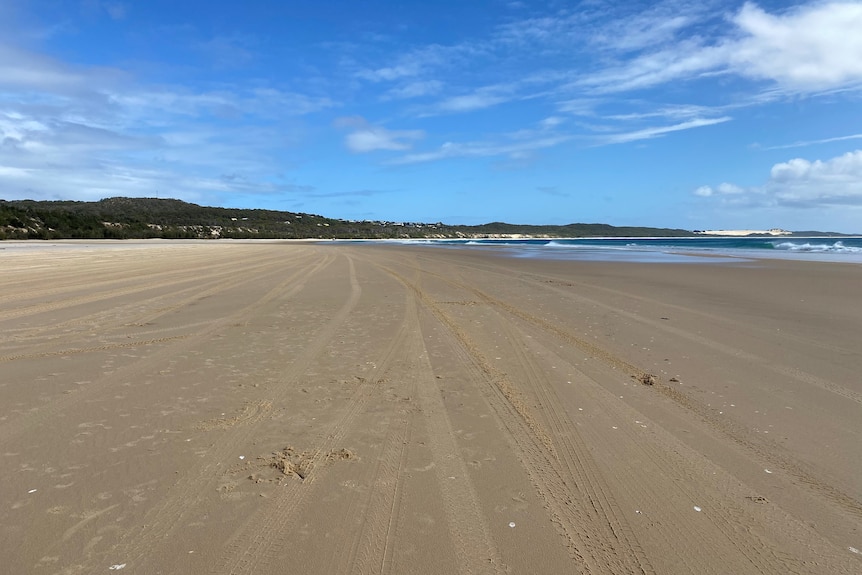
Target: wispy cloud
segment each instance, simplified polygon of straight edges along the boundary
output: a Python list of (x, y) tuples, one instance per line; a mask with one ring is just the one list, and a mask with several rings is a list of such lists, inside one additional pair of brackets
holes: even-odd
[(557, 129), (566, 122), (564, 118), (552, 116), (541, 120), (531, 127), (509, 132), (500, 133), (481, 141), (446, 142), (433, 150), (402, 155), (385, 162), (390, 165), (399, 165), (423, 163), (453, 158), (505, 157), (511, 160), (526, 160), (535, 151), (555, 147), (575, 139), (575, 136), (561, 132)]
[(435, 150), (409, 154), (387, 161), (388, 164), (396, 165), (421, 163), (453, 158), (506, 156), (512, 159), (523, 159), (533, 152), (558, 146), (578, 139), (588, 145), (601, 146), (627, 143), (660, 137), (665, 134), (723, 123), (732, 120), (729, 116), (714, 118), (698, 118), (670, 125), (649, 127), (631, 131), (603, 134), (578, 134), (559, 130), (566, 122), (565, 118), (557, 116), (550, 116), (536, 123), (535, 127), (518, 130), (498, 135), (495, 139), (480, 141), (456, 142), (446, 142)]
[(355, 70), (354, 75), (361, 79), (372, 82), (390, 82), (427, 75), (442, 67), (451, 67), (465, 61), (465, 59), (475, 55), (477, 50), (475, 46), (468, 42), (450, 45), (432, 44), (410, 48), (395, 56), (391, 63), (380, 66), (365, 66)]
[[(650, 118), (676, 120), (671, 126), (623, 130), (602, 140), (610, 144), (656, 137), (667, 133), (728, 121), (727, 111), (736, 108), (764, 105), (794, 93), (816, 93), (852, 89), (862, 82), (862, 36), (851, 32), (862, 28), (862, 4), (835, 2), (815, 3), (772, 14), (749, 2), (731, 14), (723, 11), (713, 3), (695, 5), (677, 0), (666, 0), (643, 10), (619, 6), (582, 7), (576, 11), (562, 10), (551, 15), (515, 20), (499, 26), (487, 36), (451, 45), (434, 44), (412, 48), (394, 57), (390, 65), (362, 68), (356, 76), (371, 82), (402, 82), (383, 93), (386, 101), (439, 94), (438, 102), (404, 112), (420, 117), (477, 112), (504, 104), (539, 99), (567, 114), (598, 117), (617, 126), (596, 125), (597, 130), (612, 131), (641, 124)], [(720, 105), (649, 103), (652, 88), (670, 84), (718, 77), (755, 79), (759, 83), (755, 89), (717, 97), (726, 100)], [(504, 69), (512, 58), (527, 66), (537, 64), (527, 77), (481, 85), (457, 84), (452, 78), (493, 77), (495, 68)], [(643, 99), (642, 108), (624, 112), (614, 99), (633, 94)], [(598, 116), (598, 110), (612, 102), (615, 112)], [(438, 79), (444, 70), (448, 73), (445, 85)], [(482, 74), (464, 74), (480, 69)]]
[(708, 116), (717, 114), (730, 108), (732, 106), (712, 107), (697, 105), (687, 104), (685, 105), (661, 105), (655, 106), (645, 112), (635, 112), (608, 114), (603, 116), (604, 119), (622, 121), (633, 121), (657, 118), (680, 119), (688, 119)]
[(447, 142), (440, 146), (437, 150), (429, 152), (410, 154), (391, 160), (388, 164), (397, 165), (421, 163), (450, 158), (457, 158), (505, 156), (515, 159), (521, 159), (525, 153), (556, 146), (571, 139), (571, 136), (552, 136), (531, 141), (518, 143), (503, 143), (471, 142), (459, 143)]
[(511, 159), (521, 160), (536, 150), (554, 147), (573, 139), (573, 136), (561, 134), (551, 134), (512, 142), (500, 141), (446, 142), (433, 151), (408, 154), (386, 162), (392, 165), (398, 165), (422, 163), (453, 158), (468, 158), (505, 156)]
[(728, 116), (717, 118), (701, 118), (687, 121), (668, 126), (650, 127), (623, 133), (609, 134), (597, 137), (597, 145), (621, 144), (635, 141), (655, 138), (670, 133), (713, 125), (730, 121), (732, 118)]
[[(862, 4), (850, 2), (825, 2), (802, 6), (778, 15), (768, 13), (753, 3), (747, 3), (726, 21), (729, 27), (709, 38), (690, 33), (656, 49), (637, 53), (633, 58), (597, 71), (579, 81), (580, 85), (600, 93), (611, 93), (643, 89), (678, 80), (691, 80), (715, 74), (729, 74), (771, 82), (778, 87), (796, 92), (808, 93), (856, 85), (862, 82), (862, 36), (858, 32), (862, 27)], [(684, 18), (673, 20), (679, 26), (670, 26), (674, 34), (681, 33), (692, 20)]]
[(698, 188), (693, 192), (695, 196), (706, 197), (718, 196), (739, 195), (745, 193), (744, 189), (736, 185), (724, 182), (715, 187), (707, 186), (702, 186)]
[(636, 12), (631, 15), (611, 19), (602, 25), (595, 27), (595, 31), (589, 36), (589, 43), (599, 48), (618, 53), (632, 52), (672, 43), (688, 28), (700, 24), (709, 19), (714, 7), (712, 2), (684, 2), (672, 0), (655, 3), (642, 11)]
[(392, 130), (379, 126), (372, 125), (363, 118), (356, 116), (338, 118), (335, 122), (336, 127), (351, 130), (345, 137), (345, 144), (350, 151), (356, 153), (366, 153), (379, 150), (402, 151), (410, 149), (414, 141), (422, 139), (425, 133), (420, 130)]
[(470, 94), (466, 94), (457, 96), (453, 96), (442, 101), (437, 105), (437, 109), (446, 112), (464, 112), (477, 110), (491, 107), (506, 101), (508, 99), (500, 94), (496, 94), (490, 91), (481, 91)]
[(663, 50), (642, 54), (620, 65), (609, 67), (587, 75), (574, 84), (596, 94), (609, 94), (646, 89), (675, 80), (689, 80), (721, 70), (728, 60), (729, 50), (724, 46), (701, 46), (698, 40), (689, 39)]
[(107, 88), (127, 79), (126, 74), (117, 69), (103, 68), (92, 68), (84, 69), (67, 64), (50, 57), (0, 42), (0, 88), (12, 91), (43, 91), (58, 96), (73, 95)]
[(436, 80), (425, 80), (423, 81), (414, 81), (403, 84), (390, 89), (382, 95), (384, 100), (390, 100), (394, 99), (398, 100), (416, 98), (434, 95), (440, 92), (444, 86), (443, 82)]
[(860, 139), (862, 139), (862, 134), (853, 134), (851, 135), (841, 136), (816, 140), (799, 141), (789, 144), (758, 148), (764, 150), (773, 150), (797, 148), (830, 143)]
[(549, 72), (540, 72), (526, 75), (520, 79), (475, 87), (471, 90), (448, 96), (427, 108), (423, 115), (427, 116), (441, 114), (470, 112), (493, 107), (508, 102), (521, 102), (531, 100), (552, 98), (555, 94), (555, 90), (546, 87), (559, 80), (560, 74)]
[(217, 35), (194, 43), (193, 48), (210, 60), (214, 68), (235, 68), (245, 66), (252, 62), (257, 56), (253, 47), (255, 39), (236, 34), (230, 35)]
[(291, 144), (280, 128), (293, 117), (309, 114), (335, 105), (328, 98), (287, 91), (265, 85), (234, 85), (224, 82), (218, 91), (195, 89), (191, 86), (145, 84), (126, 71), (108, 67), (77, 66), (19, 47), (0, 45), (0, 163), (0, 187), (6, 197), (97, 199), (106, 195), (153, 195), (161, 190), (194, 202), (207, 195), (293, 193), (302, 188), (283, 178), (285, 160), (273, 158), (273, 141), (285, 149)]

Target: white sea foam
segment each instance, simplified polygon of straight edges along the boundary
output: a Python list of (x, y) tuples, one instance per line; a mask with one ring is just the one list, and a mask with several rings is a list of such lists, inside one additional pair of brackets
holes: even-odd
[(845, 246), (840, 240), (833, 243), (813, 243), (807, 242), (803, 243), (789, 242), (774, 243), (775, 248), (781, 250), (804, 252), (844, 253), (862, 253), (862, 248), (849, 246)]

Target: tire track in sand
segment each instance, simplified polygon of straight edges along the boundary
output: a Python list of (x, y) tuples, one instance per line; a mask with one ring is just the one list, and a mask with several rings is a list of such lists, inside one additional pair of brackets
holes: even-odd
[[(28, 352), (0, 357), (0, 363), (18, 360), (83, 354), (114, 349), (123, 349), (189, 337), (185, 334), (137, 341), (125, 341), (117, 343), (105, 343), (99, 346), (80, 347), (56, 350), (52, 348), (65, 342), (82, 339), (82, 334), (76, 333), (54, 338), (40, 345), (34, 345), (26, 340), (37, 339), (45, 332), (83, 324), (95, 317), (95, 314), (56, 325), (32, 328), (29, 335), (9, 338), (16, 343), (27, 343)], [(157, 311), (149, 311), (130, 322), (137, 323), (148, 323), (166, 314), (183, 308), (197, 301), (240, 286), (254, 282), (259, 282), (280, 272), (276, 269), (264, 274), (252, 275), (257, 269), (243, 269), (243, 275), (240, 279), (232, 278), (227, 281), (220, 280), (213, 286), (203, 291), (198, 287), (189, 288), (168, 296), (160, 296), (134, 304), (147, 303), (153, 300), (157, 301), (189, 292), (194, 294)], [(182, 325), (136, 333), (137, 336), (181, 330), (188, 327), (210, 324), (212, 320), (191, 325)], [(123, 325), (118, 327), (129, 326), (128, 319)], [(108, 312), (101, 311), (99, 315), (108, 315)], [(262, 266), (262, 270), (271, 266)], [(102, 333), (108, 330), (100, 328)], [(112, 337), (124, 337), (120, 334)], [(9, 339), (1, 343), (8, 343)]]
[[(534, 362), (541, 358), (564, 371), (577, 391), (579, 399), (593, 405), (591, 411), (602, 414), (607, 422), (617, 422), (620, 426), (612, 433), (616, 442), (604, 444), (605, 456), (617, 461), (612, 478), (620, 498), (639, 507), (637, 522), (650, 524), (650, 535), (661, 534), (661, 547), (676, 552), (668, 556), (654, 557), (656, 562), (675, 563), (685, 567), (681, 572), (720, 575), (726, 573), (752, 572), (777, 575), (788, 573), (849, 573), (851, 560), (818, 536), (814, 530), (769, 504), (764, 509), (750, 503), (757, 500), (755, 492), (703, 455), (682, 443), (659, 426), (642, 420), (646, 418), (561, 356), (555, 345), (547, 347), (541, 343), (541, 330), (521, 331), (520, 327), (510, 334), (516, 342), (523, 342), (523, 351), (515, 350)], [(592, 425), (584, 428), (595, 444), (605, 433)], [(537, 367), (539, 375), (552, 387), (550, 373)], [(761, 529), (757, 525), (784, 525), (781, 530)], [(694, 504), (703, 508), (704, 514), (689, 512)], [(831, 563), (831, 570), (817, 567), (821, 560)], [(607, 377), (619, 379), (620, 374), (607, 369)], [(790, 549), (806, 551), (788, 553)]]
[[(48, 326), (29, 327), (18, 329), (7, 329), (5, 334), (0, 337), (0, 344), (13, 344), (33, 346), (33, 340), (38, 340), (44, 336), (45, 332), (54, 333), (58, 331), (83, 325), (90, 331), (97, 329), (101, 334), (125, 327), (146, 325), (167, 314), (182, 308), (200, 300), (251, 282), (260, 281), (277, 272), (288, 262), (269, 260), (252, 266), (247, 262), (243, 262), (244, 267), (239, 269), (235, 266), (220, 272), (209, 273), (203, 277), (199, 275), (188, 279), (189, 273), (183, 272), (187, 279), (174, 283), (151, 283), (148, 289), (161, 289), (184, 283), (192, 283), (196, 285), (137, 301), (125, 305), (108, 309), (104, 309), (59, 323), (53, 323)], [(61, 345), (63, 342), (80, 340), (82, 333), (73, 332), (44, 341), (40, 347)], [(132, 317), (121, 320), (123, 312), (136, 308), (153, 306), (164, 300), (174, 300), (168, 305), (157, 309), (134, 313)], [(103, 321), (113, 321), (114, 325), (104, 326)], [(202, 283), (207, 281), (211, 284), (204, 289)], [(146, 279), (152, 282), (153, 276)], [(176, 302), (177, 297), (183, 298)], [(123, 323), (117, 325), (118, 320)]]
[[(353, 424), (377, 389), (382, 378), (394, 359), (403, 339), (402, 330), (395, 334), (377, 366), (376, 377), (364, 379), (352, 396), (340, 418), (327, 427), (314, 442), (316, 446), (305, 458), (303, 478), (286, 484), (276, 492), (272, 503), (262, 509), (252, 517), (238, 530), (227, 544), (221, 560), (212, 573), (238, 575), (265, 572), (268, 566), (277, 561), (284, 541), (283, 535), (292, 520), (314, 491), (314, 483), (326, 470), (325, 464), (330, 453), (341, 445), (351, 430)], [(316, 356), (323, 351), (339, 327), (357, 304), (362, 290), (358, 281), (353, 260), (347, 257), (350, 268), (351, 292), (348, 301), (325, 331), (315, 338), (314, 355), (304, 353), (303, 368), (307, 367)], [(396, 445), (399, 433), (391, 434), (384, 448), (384, 460), (391, 459), (391, 454), (398, 452), (389, 447)], [(374, 478), (378, 475), (382, 466), (378, 466), (374, 471)], [(302, 371), (294, 370), (293, 378), (300, 376)], [(284, 384), (283, 389), (288, 390), (291, 386)]]
[(224, 317), (209, 324), (207, 328), (187, 336), (182, 339), (173, 340), (174, 344), (156, 351), (151, 355), (110, 373), (71, 394), (63, 395), (36, 410), (27, 412), (3, 422), (0, 426), (0, 446), (6, 446), (34, 426), (44, 424), (62, 412), (102, 392), (119, 381), (130, 379), (168, 361), (173, 357), (198, 345), (221, 330), (259, 309), (278, 297), (289, 297), (303, 288), (308, 278), (320, 271), (334, 260), (334, 256), (329, 255), (318, 260), (314, 260), (290, 274), (290, 276), (266, 292), (262, 297)]
[[(577, 299), (588, 303), (593, 306), (604, 308), (630, 320), (650, 327), (652, 331), (669, 333), (681, 338), (692, 341), (735, 359), (743, 358), (753, 364), (788, 378), (794, 379), (802, 383), (812, 385), (862, 405), (862, 394), (799, 369), (781, 365), (732, 345), (704, 337), (698, 334), (675, 327), (665, 322), (658, 322), (638, 314), (626, 311), (618, 307), (613, 307), (596, 300), (577, 294)], [(542, 286), (565, 297), (572, 298), (571, 292), (554, 286), (554, 283), (576, 288), (575, 283), (546, 280), (544, 282), (533, 280), (536, 284), (553, 284)], [(669, 304), (661, 303), (663, 305), (701, 316), (711, 323), (727, 323), (727, 320), (700, 311)], [(602, 288), (607, 292), (634, 300), (647, 302), (652, 306), (658, 306), (659, 302), (646, 298), (631, 295), (620, 291)], [(821, 345), (786, 333), (781, 333), (779, 337), (804, 343), (806, 345)], [(759, 333), (775, 337), (774, 332), (768, 332), (761, 328), (751, 327), (748, 329), (758, 329)], [(856, 353), (845, 349), (845, 353)]]
[[(190, 275), (189, 271), (177, 272), (173, 270), (169, 272), (157, 273), (149, 275), (146, 282), (133, 281), (132, 285), (69, 298), (65, 298), (49, 302), (31, 304), (0, 311), (0, 322), (44, 313), (107, 300), (148, 291), (156, 287), (163, 288), (197, 281), (199, 277)], [(129, 281), (113, 282), (122, 285)], [(177, 275), (176, 279), (165, 280), (164, 275), (172, 279)], [(99, 285), (104, 288), (104, 283)]]
[[(48, 278), (31, 278), (32, 274), (28, 274), (26, 279), (16, 283), (11, 283), (0, 286), (8, 295), (4, 295), (4, 303), (29, 299), (34, 299), (82, 291), (82, 286), (79, 278), (83, 273), (88, 277), (98, 277), (100, 289), (110, 289), (114, 286), (120, 286), (132, 283), (140, 284), (142, 278), (156, 285), (162, 285), (166, 278), (197, 278), (201, 272), (216, 273), (220, 272), (229, 273), (236, 270), (235, 264), (228, 261), (221, 263), (201, 263), (196, 259), (189, 265), (166, 270), (156, 266), (149, 269), (138, 267), (133, 272), (129, 270), (117, 271), (110, 262), (101, 266), (75, 267), (75, 275), (72, 279), (62, 278), (68, 283), (62, 284), (55, 280), (51, 282), (57, 272), (49, 266)], [(256, 265), (273, 259), (271, 255), (256, 256), (243, 261), (246, 266)], [(32, 287), (33, 280), (51, 283), (50, 287)], [(177, 261), (175, 265), (179, 266), (183, 261)]]
[(421, 330), (416, 332), (414, 338), (421, 353), (416, 356), (420, 364), (418, 368), (423, 377), (418, 383), (418, 396), (429, 437), (432, 459), (436, 464), (434, 468), (442, 494), (445, 512), (448, 520), (450, 537), (454, 545), (460, 573), (464, 575), (478, 573), (506, 573), (502, 558), (494, 542), (480, 505), (477, 493), (464, 460), (457, 445), (452, 425), (447, 413), (424, 343)]
[[(367, 510), (351, 543), (343, 545), (325, 573), (389, 574), (393, 569), (392, 552), (398, 541), (396, 529), (400, 516), (407, 448), (412, 431), (415, 412), (411, 411), (393, 425), (385, 441), (378, 460), (366, 480), (371, 489), (362, 506), (356, 498), (347, 505), (346, 516), (356, 509), (363, 507)], [(326, 468), (322, 468), (316, 473), (307, 475), (304, 481), (290, 484), (278, 491), (276, 502), (251, 519), (230, 544), (227, 558), (215, 572), (236, 575), (262, 572), (278, 558), (284, 542), (281, 536), (307, 500), (313, 497), (315, 486), (309, 479), (319, 479)], [(405, 318), (378, 365), (379, 376), (364, 385), (351, 404), (346, 414), (334, 425), (311, 457), (311, 469), (349, 435), (356, 420), (379, 383), (394, 364), (408, 359), (407, 373), (411, 373), (424, 349), (414, 303), (411, 298), (406, 301)], [(496, 552), (489, 553), (490, 539), (478, 513), (473, 513), (478, 520), (460, 520), (464, 513), (478, 510), (478, 506), (464, 500), (465, 494), (474, 492), (459, 484), (468, 478), (462, 459), (453, 457), (445, 472), (454, 473), (452, 466), (460, 462), (459, 483), (437, 478), (447, 496), (444, 500), (450, 524), (462, 526), (450, 530), (456, 544), (470, 550), (459, 554), (460, 565), (470, 567), (462, 573), (490, 573), (487, 561), (476, 557), (475, 550), (482, 549), (484, 554), (496, 558)], [(422, 397), (430, 375), (430, 365), (421, 368), (425, 378), (408, 383), (407, 394), (415, 392)], [(480, 533), (486, 537), (483, 545), (470, 544)], [(448, 436), (454, 455), (454, 440), (450, 427)], [(431, 434), (433, 450), (439, 434)], [(462, 497), (452, 497), (451, 493), (461, 493)], [(442, 409), (442, 400), (437, 397)]]
[[(601, 519), (593, 520), (578, 507), (577, 495), (568, 484), (574, 481), (564, 473), (551, 432), (545, 427), (511, 380), (485, 357), (458, 322), (417, 285), (407, 280), (391, 269), (386, 269), (412, 289), (421, 303), (446, 329), (450, 336), (450, 345), (455, 356), (460, 357), (464, 366), (473, 373), (472, 379), (508, 433), (508, 437), (559, 533), (564, 539), (566, 548), (576, 563), (575, 567), (581, 573), (624, 573), (647, 574), (653, 571), (633, 537), (615, 533), (612, 526), (610, 538), (601, 536), (595, 525), (609, 522), (619, 524), (619, 520), (607, 515), (599, 505), (593, 511)], [(601, 477), (591, 477), (592, 482), (602, 481)], [(605, 507), (612, 505), (605, 494)]]
[[(788, 454), (778, 443), (755, 435), (749, 430), (727, 418), (720, 418), (710, 407), (669, 385), (659, 381), (652, 388), (698, 416), (715, 430), (730, 439), (768, 467), (781, 470), (788, 475), (796, 478), (800, 484), (856, 517), (862, 517), (862, 502), (827, 482), (816, 477), (804, 464)], [(566, 328), (544, 318), (536, 316), (509, 304), (469, 284), (455, 282), (450, 279), (431, 272), (426, 272), (449, 284), (473, 294), (482, 301), (504, 311), (557, 337), (565, 343), (576, 347), (607, 365), (637, 379), (643, 378), (647, 372), (589, 340), (579, 337)], [(618, 314), (621, 310), (614, 309)], [(659, 328), (667, 329), (666, 325)]]
[(525, 375), (524, 382), (532, 391), (538, 402), (539, 408), (549, 426), (549, 432), (556, 447), (556, 469), (563, 482), (561, 488), (569, 487), (574, 492), (564, 509), (572, 515), (570, 520), (598, 535), (596, 539), (590, 538), (596, 544), (593, 553), (601, 558), (602, 567), (611, 564), (613, 573), (655, 573), (654, 569), (609, 488), (608, 482), (596, 465), (593, 457), (574, 424), (561, 406), (561, 402), (544, 372), (518, 342), (528, 341), (512, 322), (498, 315), (505, 338), (509, 341), (517, 363)]
[[(394, 535), (391, 528), (398, 518), (404, 489), (404, 470), (407, 452), (414, 426), (415, 410), (411, 408), (404, 408), (401, 416), (392, 424), (371, 472), (367, 474), (359, 484), (369, 486), (368, 493), (362, 497), (355, 495), (344, 508), (344, 517), (347, 522), (358, 513), (362, 513), (359, 529), (351, 533), (352, 538), (341, 547), (341, 553), (333, 554), (325, 572), (332, 573), (382, 574), (389, 571), (387, 559), (392, 547)], [(404, 370), (403, 359), (407, 356), (406, 343), (410, 334), (417, 326), (412, 322), (405, 303), (404, 318), (379, 365), (385, 369), (377, 379), (381, 384), (384, 379), (391, 382)], [(414, 380), (408, 380), (399, 391), (409, 397), (414, 396), (416, 386)], [(403, 370), (396, 373), (392, 373), (398, 366)]]
[[(224, 470), (224, 462), (230, 460), (241, 447), (248, 444), (260, 422), (273, 405), (279, 404), (294, 388), (294, 384), (318, 355), (323, 351), (335, 332), (343, 323), (360, 298), (358, 285), (351, 285), (351, 291), (346, 302), (300, 353), (295, 362), (291, 363), (276, 394), (271, 400), (260, 402), (240, 424), (225, 428), (223, 438), (212, 446), (199, 466), (178, 478), (161, 501), (147, 511), (140, 527), (124, 534), (111, 550), (96, 557), (90, 556), (80, 570), (86, 574), (102, 569), (99, 562), (104, 555), (123, 557), (127, 564), (140, 572), (146, 572), (146, 558), (157, 554), (160, 547), (181, 529), (190, 515), (199, 510), (199, 504), (208, 494), (214, 492)], [(307, 269), (299, 270), (270, 291), (260, 301), (230, 317), (247, 316), (278, 296), (289, 298), (301, 291), (310, 277), (335, 261), (335, 256), (326, 255)], [(324, 452), (316, 461), (323, 461), (329, 452)], [(308, 474), (313, 471), (314, 464), (305, 467)], [(351, 284), (356, 282), (351, 272)], [(284, 289), (289, 284), (291, 289)]]
[[(400, 332), (405, 373), (411, 374), (411, 388), (419, 403), (419, 413), (424, 422), (438, 486), (441, 492), (450, 539), (454, 547), (459, 574), (503, 573), (502, 560), (490, 534), (466, 465), (457, 446), (454, 433), (425, 346), (419, 315), (419, 302), (411, 286), (389, 270), (380, 268), (391, 275), (403, 285), (405, 297), (405, 320)], [(403, 482), (402, 476), (406, 451), (402, 447), (390, 504), (382, 497), (373, 524), (367, 521), (359, 550), (350, 554), (356, 558), (336, 572), (341, 573), (378, 574), (391, 573), (396, 567), (391, 552), (397, 544), (397, 526), (399, 522), (399, 484)]]
[[(518, 342), (536, 343), (524, 334), (512, 321), (505, 318), (506, 312), (491, 304), (490, 309), (498, 311), (498, 323), (506, 340), (512, 342), (511, 349), (523, 373), (524, 378), (549, 426), (549, 434), (555, 447), (551, 462), (557, 477), (542, 468), (544, 462), (522, 457), (528, 470), (539, 470), (539, 474), (529, 473), (562, 536), (567, 540), (571, 552), (574, 548), (573, 557), (582, 561), (585, 572), (632, 573), (652, 573), (656, 572), (615, 499), (607, 496), (607, 481), (603, 478), (576, 427), (561, 407), (561, 403), (544, 373)], [(721, 569), (703, 570), (710, 563), (697, 560), (697, 550), (686, 547), (679, 560), (687, 565), (691, 572), (724, 573)], [(479, 296), (478, 302), (491, 303), (471, 286), (447, 278), (436, 276), (446, 283)], [(630, 562), (615, 546), (604, 544), (622, 538), (621, 547), (632, 547), (634, 553)], [(639, 495), (635, 499), (647, 506), (653, 495), (639, 488)], [(604, 389), (584, 374), (578, 384)], [(676, 541), (687, 541), (690, 533), (676, 529)], [(554, 499), (553, 494), (571, 492), (571, 498)], [(581, 526), (589, 528), (592, 533), (580, 534)], [(561, 357), (554, 365), (567, 363)], [(568, 371), (578, 371), (576, 367), (569, 366)], [(529, 444), (522, 452), (529, 453)], [(631, 483), (641, 487), (636, 480)], [(703, 541), (707, 547), (711, 542)]]
[[(656, 441), (642, 441), (642, 435), (633, 434), (627, 425), (621, 433), (630, 436), (630, 445), (638, 448), (653, 465), (661, 463), (661, 477), (675, 485), (675, 491), (681, 496), (702, 505), (710, 510), (710, 522), (726, 539), (726, 544), (733, 547), (758, 573), (779, 575), (794, 572), (796, 565), (776, 556), (757, 533), (750, 530), (739, 532), (738, 526), (745, 522), (731, 516), (724, 501), (694, 490), (684, 479), (693, 475), (683, 462), (670, 463), (668, 455), (655, 447)], [(593, 467), (592, 471), (575, 473), (575, 486), (582, 477), (580, 492), (586, 491), (586, 499), (604, 505), (606, 498), (592, 494), (591, 478), (600, 474), (577, 429), (562, 409), (560, 400), (544, 372), (540, 369), (527, 349), (540, 346), (534, 339), (526, 337), (525, 333), (509, 322), (503, 322), (503, 329), (510, 342), (526, 342), (522, 345), (513, 344), (511, 348), (518, 357), (518, 363), (528, 369), (527, 381), (535, 383), (542, 411), (547, 414), (553, 428), (559, 428), (560, 434), (555, 434), (555, 440), (559, 437), (561, 443), (571, 442), (578, 446), (573, 450), (580, 461), (574, 462), (576, 467)], [(674, 541), (685, 542), (679, 553), (680, 560), (688, 564), (691, 572), (716, 574), (727, 572), (726, 568), (711, 568), (712, 557), (701, 556), (698, 550), (717, 546), (719, 541), (703, 538), (694, 524), (689, 524), (690, 529), (676, 529), (676, 536), (667, 542), (672, 546)], [(640, 493), (633, 499), (643, 502), (642, 507), (656, 506), (655, 496), (634, 478), (621, 484)], [(608, 515), (618, 518), (623, 528), (630, 533), (631, 528), (620, 509), (612, 500), (613, 508)], [(610, 395), (599, 384), (582, 374), (578, 387), (600, 388), (600, 396)], [(621, 411), (611, 400), (603, 401), (603, 413), (613, 413)], [(568, 364), (552, 350), (543, 350), (555, 357), (554, 365)], [(610, 522), (606, 525), (618, 534), (616, 526)], [(578, 371), (574, 366), (567, 365), (567, 370)], [(701, 544), (692, 546), (692, 540), (698, 540)], [(620, 421), (630, 420), (621, 416)], [(559, 449), (563, 454), (569, 450)], [(594, 485), (601, 489), (602, 483)], [(686, 518), (679, 518), (687, 524)]]

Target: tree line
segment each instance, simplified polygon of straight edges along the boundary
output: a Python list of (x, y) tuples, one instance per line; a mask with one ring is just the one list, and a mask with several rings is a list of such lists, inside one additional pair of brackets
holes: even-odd
[(454, 226), (441, 223), (400, 222), (332, 219), (313, 214), (261, 209), (238, 209), (202, 206), (174, 199), (117, 197), (91, 202), (69, 201), (0, 200), (0, 239), (138, 239), (153, 238), (176, 239), (212, 239), (223, 238), (246, 239), (301, 239), (305, 238), (342, 239), (431, 238), (486, 237), (516, 234), (552, 237), (627, 236), (691, 236), (691, 231), (679, 229), (636, 227), (616, 227), (604, 224), (572, 224), (561, 226), (518, 225), (496, 222), (474, 226)]

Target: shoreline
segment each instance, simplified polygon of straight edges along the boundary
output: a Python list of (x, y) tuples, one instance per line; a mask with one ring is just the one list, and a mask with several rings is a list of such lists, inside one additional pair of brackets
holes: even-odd
[[(862, 247), (855, 246), (835, 251), (826, 250), (826, 246), (801, 247), (797, 249), (766, 249), (684, 245), (690, 241), (694, 244), (723, 238), (608, 237), (604, 238), (527, 238), (515, 240), (513, 244), (503, 239), (356, 239), (334, 240), (312, 239), (169, 239), (35, 240), (8, 240), (0, 243), (0, 252), (11, 254), (22, 252), (86, 249), (94, 250), (121, 249), (138, 249), (161, 246), (172, 247), (199, 245), (312, 245), (329, 246), (372, 245), (416, 247), (440, 247), (468, 250), (507, 251), (506, 256), (515, 259), (540, 259), (558, 261), (601, 261), (622, 263), (681, 264), (724, 263), (728, 264), (763, 261), (802, 261), (856, 265), (862, 264)], [(841, 237), (798, 237), (802, 241), (815, 240), (834, 240), (841, 243)], [(683, 240), (682, 245), (659, 243), (636, 244), (637, 241), (660, 242), (664, 240), (676, 241)], [(862, 236), (841, 236), (850, 240), (862, 240)], [(557, 245), (557, 241), (574, 243)], [(619, 242), (628, 242), (620, 247)]]

